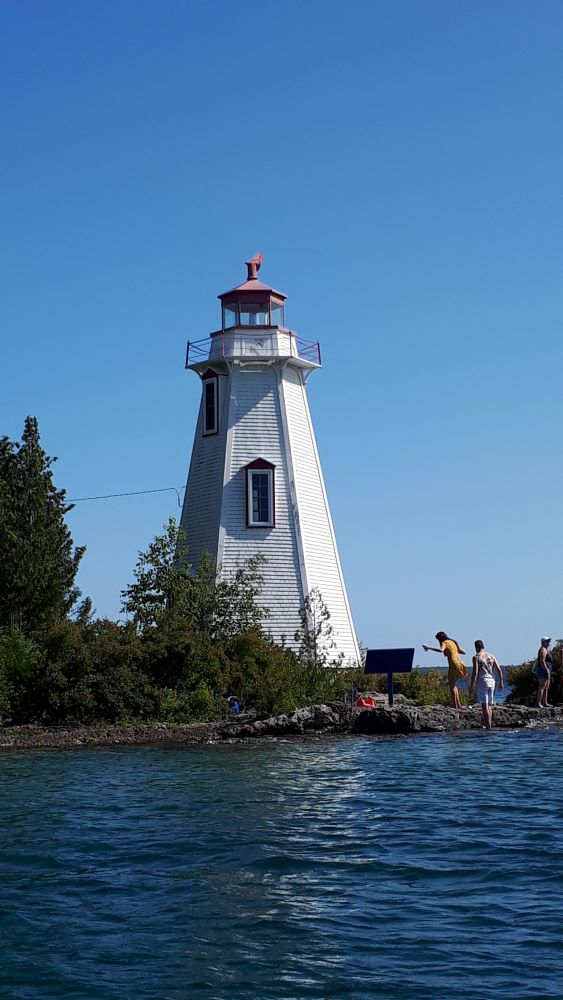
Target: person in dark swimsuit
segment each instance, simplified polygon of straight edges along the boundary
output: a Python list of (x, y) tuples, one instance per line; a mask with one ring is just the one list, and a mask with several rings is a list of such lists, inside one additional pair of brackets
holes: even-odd
[(551, 640), (549, 637), (542, 637), (535, 667), (535, 671), (538, 682), (537, 707), (550, 707), (547, 700), (551, 677), (551, 673), (553, 664), (553, 658), (549, 648)]

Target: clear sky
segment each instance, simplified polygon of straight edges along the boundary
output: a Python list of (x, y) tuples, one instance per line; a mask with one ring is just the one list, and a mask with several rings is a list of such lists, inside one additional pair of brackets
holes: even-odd
[[(480, 636), (505, 664), (535, 654), (540, 634), (563, 635), (563, 468), (561, 458), (563, 278), (563, 61), (561, 0), (372, 0), (235, 3), (230, 0), (0, 0), (0, 204), (1, 433), (19, 437), (26, 414), (38, 415), (44, 447), (59, 458), (55, 480), (73, 497), (185, 485), (200, 391), (197, 377), (183, 370), (185, 341), (205, 336), (219, 324), (217, 294), (244, 279), (243, 261), (259, 249), (266, 257), (260, 277), (288, 294), (286, 321), (306, 339), (321, 339), (324, 367), (309, 380), (309, 397), (357, 633), (367, 646), (417, 645), (421, 665), (436, 659), (419, 648), (442, 628), (466, 646)], [(76, 543), (88, 545), (78, 581), (101, 615), (119, 615), (119, 592), (131, 579), (137, 553), (178, 509), (174, 492), (78, 504), (68, 518)]]

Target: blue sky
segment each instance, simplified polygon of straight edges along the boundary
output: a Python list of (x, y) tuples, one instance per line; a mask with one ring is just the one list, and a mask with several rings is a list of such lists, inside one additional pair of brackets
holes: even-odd
[[(321, 340), (324, 368), (309, 381), (309, 396), (358, 637), (368, 646), (418, 645), (417, 662), (433, 662), (419, 647), (442, 628), (466, 646), (481, 636), (505, 663), (533, 655), (540, 633), (561, 634), (563, 498), (561, 419), (563, 284), (562, 213), (563, 6), (558, 2), (416, 0), (243, 4), (178, 0), (5, 0), (0, 4), (1, 178), (0, 313), (3, 355), (0, 379), (0, 432), (18, 438), (27, 413), (37, 414), (45, 448), (59, 457), (56, 478), (72, 497), (185, 485), (199, 396), (198, 379), (183, 370), (185, 341), (205, 336), (218, 325), (217, 294), (243, 279), (243, 261), (259, 249), (266, 257), (260, 277), (288, 294), (286, 320), (302, 337)], [(88, 545), (78, 582), (101, 614), (118, 615), (120, 590), (131, 580), (136, 556), (178, 506), (174, 492), (79, 504), (68, 518), (76, 543)]]

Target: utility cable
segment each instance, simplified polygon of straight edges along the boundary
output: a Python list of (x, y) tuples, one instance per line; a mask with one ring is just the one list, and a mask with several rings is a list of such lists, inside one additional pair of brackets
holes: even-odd
[(185, 487), (178, 488), (174, 487), (169, 487), (165, 488), (161, 488), (139, 491), (122, 492), (118, 493), (69, 499), (68, 503), (75, 503), (87, 501), (99, 500), (112, 498), (125, 497), (150, 494), (171, 491), (175, 492), (177, 497), (178, 506), (181, 507), (180, 493)]

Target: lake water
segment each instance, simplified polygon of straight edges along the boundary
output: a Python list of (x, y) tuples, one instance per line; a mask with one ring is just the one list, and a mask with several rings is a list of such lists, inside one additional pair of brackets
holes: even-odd
[(0, 995), (4, 1000), (262, 1000), (434, 998), (563, 998), (562, 892), (563, 888), (563, 732), (519, 731), (376, 740), (352, 738), (305, 743), (271, 742), (199, 748), (142, 748), (0, 755), (1, 812)]

